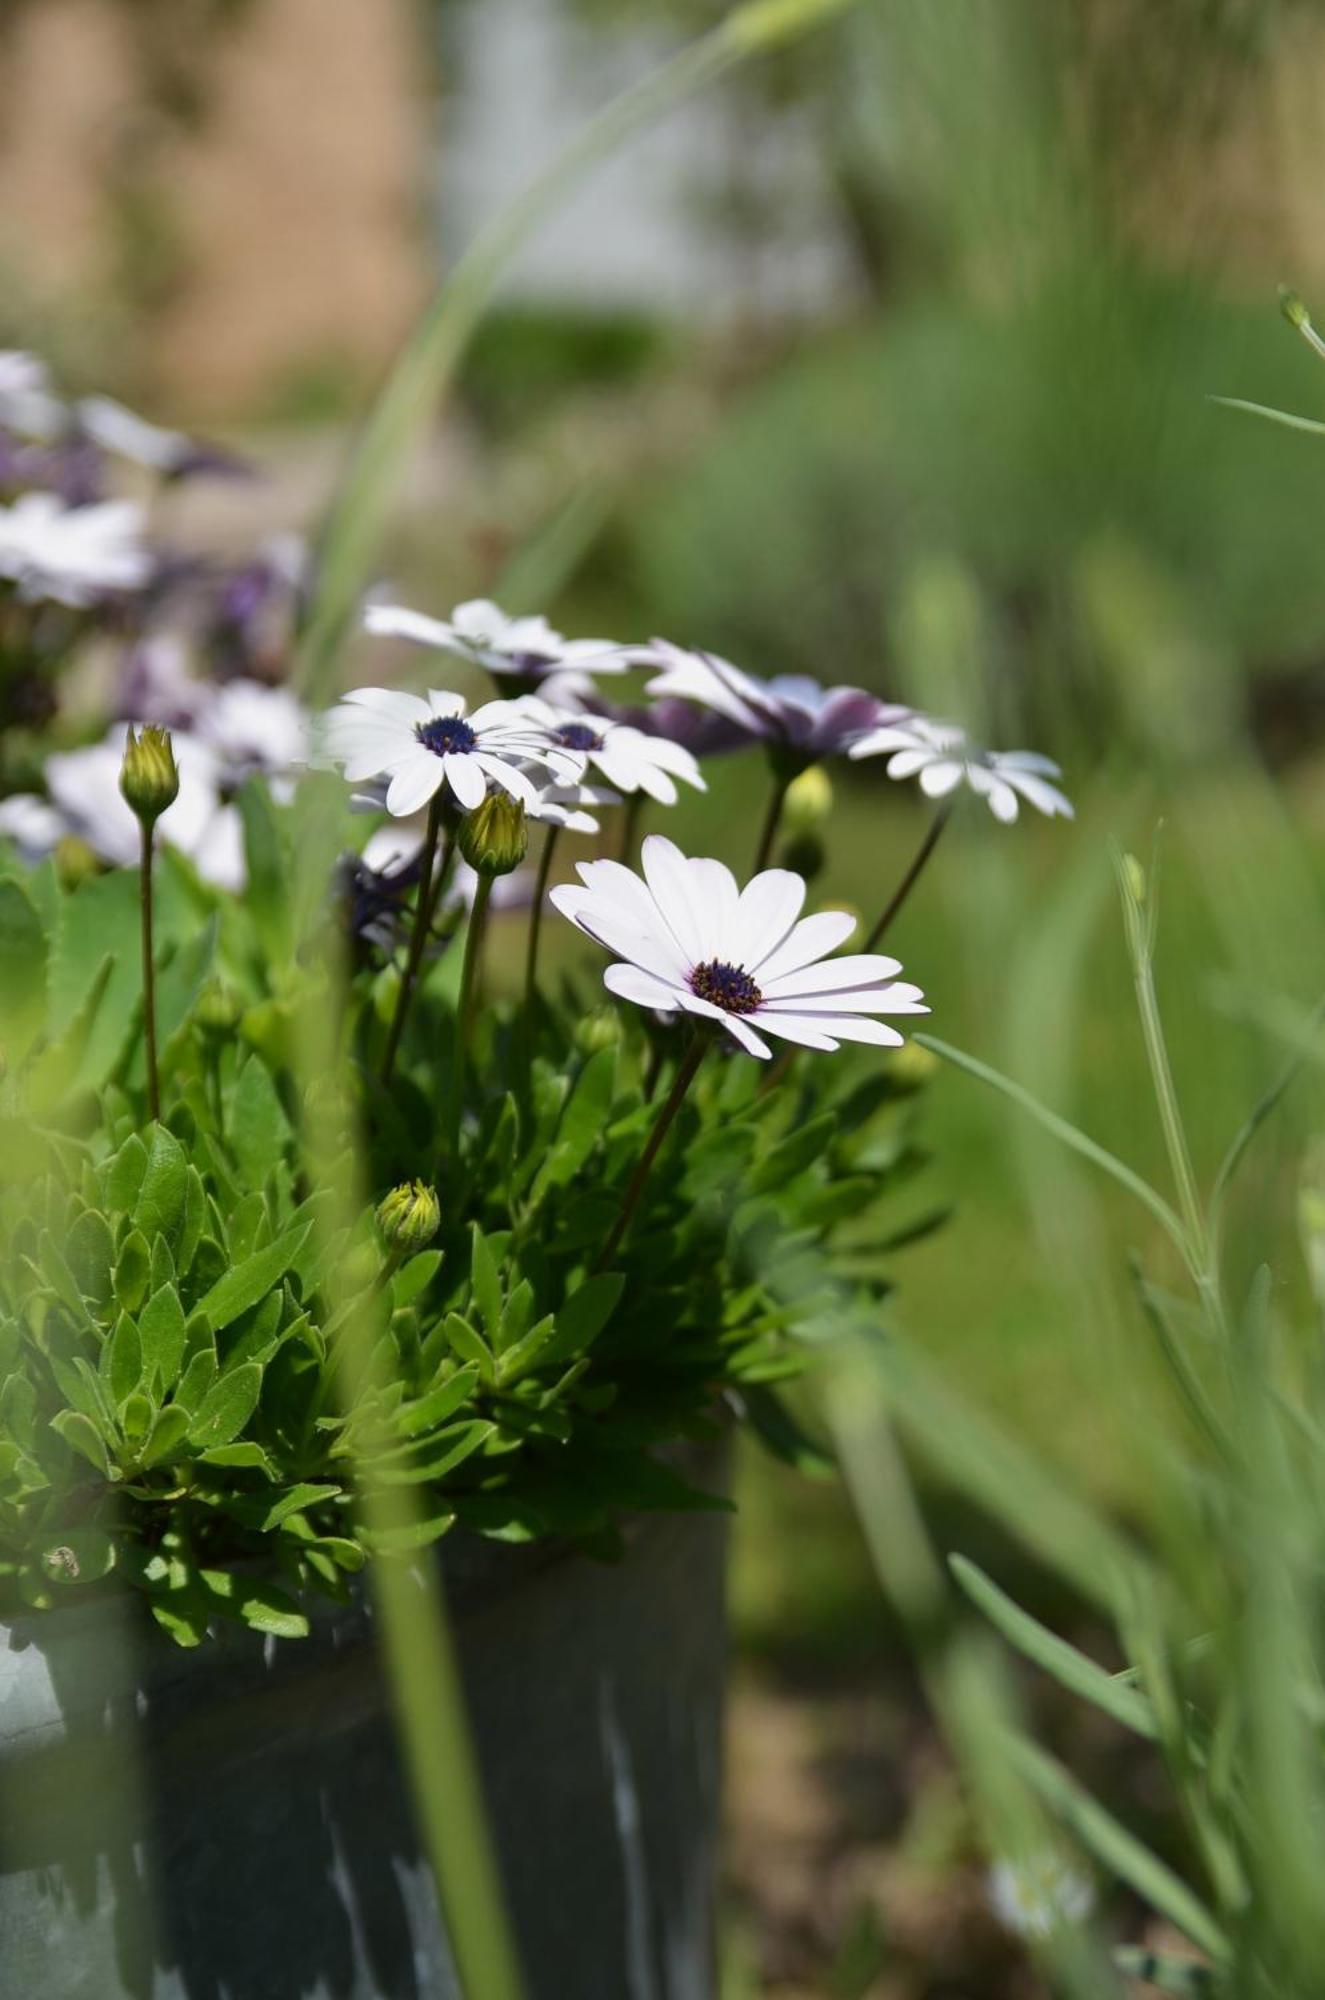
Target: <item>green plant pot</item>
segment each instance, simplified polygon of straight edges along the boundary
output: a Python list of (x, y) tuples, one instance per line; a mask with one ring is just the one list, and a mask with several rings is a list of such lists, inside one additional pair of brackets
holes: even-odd
[[(235, 1627), (198, 1652), (182, 1653), (144, 1623), (132, 1599), (87, 1604), (0, 1627), (0, 1992), (57, 2000), (462, 2000), (427, 1866), (419, 1846), (369, 1610), (362, 1606), (320, 1618), (308, 1640), (274, 1642)], [(453, 1535), (439, 1547), (510, 1911), (531, 2000), (713, 2000), (713, 1906), (724, 1654), (725, 1518), (701, 1513), (648, 1517), (632, 1525), (625, 1559), (607, 1566), (549, 1547), (510, 1548)], [(725, 1480), (725, 1451), (693, 1473), (711, 1491)]]

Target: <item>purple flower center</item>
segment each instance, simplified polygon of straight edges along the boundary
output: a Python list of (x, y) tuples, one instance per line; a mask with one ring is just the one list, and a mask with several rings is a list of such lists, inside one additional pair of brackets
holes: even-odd
[(693, 967), (689, 975), (690, 988), (699, 997), (729, 1013), (744, 1015), (755, 1012), (763, 1003), (763, 995), (751, 975), (741, 968), (722, 961), (710, 960)]
[(574, 751), (591, 752), (601, 749), (603, 741), (602, 735), (587, 723), (576, 721), (564, 725), (557, 730), (556, 739), (559, 744)]
[(419, 742), (436, 756), (443, 757), (449, 754), (465, 755), (474, 751), (478, 740), (471, 725), (460, 716), (436, 717), (416, 726), (415, 733)]

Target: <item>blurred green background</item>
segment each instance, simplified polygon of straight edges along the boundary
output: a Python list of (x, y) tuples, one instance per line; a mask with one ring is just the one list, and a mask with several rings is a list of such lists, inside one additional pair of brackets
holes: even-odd
[[(947, 837), (892, 942), (932, 1001), (934, 1032), (1006, 1070), (1161, 1185), (1165, 1169), (1118, 923), (1111, 845), (1161, 855), (1159, 980), (1177, 1081), (1205, 1175), (1284, 1058), (1283, 1028), (1320, 993), (1325, 875), (1325, 443), (1217, 406), (1217, 395), (1325, 414), (1325, 370), (1275, 310), (1280, 277), (1325, 303), (1325, 8), (1310, 0), (866, 0), (828, 30), (725, 84), (680, 152), (648, 157), (616, 195), (627, 260), (631, 196), (668, 189), (667, 268), (619, 287), (576, 256), (597, 225), (571, 216), (558, 265), (518, 276), (489, 314), (398, 507), (388, 565), (410, 599), (429, 611), (488, 592), (574, 632), (667, 636), (716, 648), (750, 669), (858, 683), (1060, 758), (1077, 820), (999, 827), (973, 802)], [(736, 1540), (732, 1995), (1016, 1994), (1038, 1990), (983, 1914), (969, 1832), (843, 1497), (746, 1456)], [(944, 1376), (1124, 1521), (1153, 1526), (1175, 1424), (1129, 1288), (1127, 1253), (1167, 1270), (1147, 1219), (964, 1076), (944, 1071), (923, 1094), (917, 1208), (952, 1203), (949, 1226), (896, 1258), (895, 1322)], [(161, 417), (204, 415), (271, 465), (269, 493), (181, 506), (182, 538), (314, 522), (390, 346), (386, 324), (351, 349), (327, 320), (239, 385), (186, 338), (214, 215), (171, 171), (181, 148), (223, 147), (235, 91), (236, 37), (272, 32), (297, 0), (204, 6), (102, 0), (71, 12), (132, 21), (137, 66), (116, 126), (113, 255), (56, 285), (12, 214), (0, 234), (10, 284), (0, 332), (54, 348), (74, 379), (125, 388)], [(419, 53), (397, 77), (416, 205), (401, 239), (400, 323), (494, 191), (474, 123), (514, 116), (491, 65), (519, 82), (547, 45), (594, 92), (722, 17), (716, 0), (381, 0), (377, 30)], [(1306, 1085), (1275, 1116), (1237, 1189), (1228, 1247), (1236, 1291), (1268, 1255), (1289, 1298), (1303, 1290), (1294, 1202), (1320, 1107)], [(923, 802), (873, 765), (838, 772), (824, 892), (872, 912), (923, 834)], [(712, 790), (668, 821), (677, 837), (748, 864), (762, 807), (763, 772), (748, 759), (711, 769)], [(980, 1523), (933, 1479), (924, 1487), (944, 1544), (987, 1556)], [(1028, 1572), (1022, 1598), (1069, 1623), (1081, 1615)], [(349, 262), (338, 274), (347, 306), (375, 280)], [(31, 35), (33, 8), (7, 7), (0, 32)], [(310, 189), (304, 228), (338, 226)]]

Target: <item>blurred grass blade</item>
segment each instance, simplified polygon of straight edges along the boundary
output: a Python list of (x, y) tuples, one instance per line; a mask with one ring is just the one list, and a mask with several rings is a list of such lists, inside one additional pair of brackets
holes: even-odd
[(1044, 1106), (1025, 1089), (977, 1059), (933, 1036), (918, 1034), (914, 1041), (996, 1090), (1037, 1120), (1044, 1128), (1126, 1188), (1159, 1221), (1183, 1253), (1185, 1259), (1190, 1259), (1191, 1247), (1181, 1219), (1160, 1194), (1130, 1168), (1075, 1127)]
[[(1274, 1083), (1263, 1093), (1231, 1143), (1217, 1172), (1210, 1200), (1212, 1230), (1218, 1242), (1223, 1210), (1231, 1184), (1247, 1152), (1260, 1130), (1307, 1065), (1310, 1056), (1305, 1048), (1298, 1048)], [(1310, 1018), (1311, 1031), (1319, 1030), (1325, 1023), (1325, 1000), (1321, 1000)]]
[(1111, 1527), (1053, 1478), (1026, 1452), (959, 1399), (891, 1336), (871, 1349), (871, 1359), (893, 1412), (953, 1486), (1001, 1521), (1022, 1543), (1072, 1584), (1088, 1601), (1112, 1613), (1120, 1581), (1141, 1559)]
[(1257, 417), (1290, 429), (1314, 435), (1325, 436), (1325, 422), (1308, 418), (1248, 400), (1217, 395), (1213, 395), (1208, 399), (1218, 406)]
[(1180, 1339), (1170, 1323), (1164, 1295), (1149, 1283), (1137, 1262), (1133, 1258), (1131, 1268), (1143, 1315), (1184, 1405), (1197, 1428), (1227, 1464), (1233, 1455), (1229, 1438), (1199, 1377), (1186, 1355)]
[(749, 57), (776, 50), (847, 10), (857, 0), (747, 0), (711, 31), (616, 98), (587, 123), (542, 176), (512, 201), (477, 238), (443, 283), (396, 364), (366, 426), (320, 542), (317, 587), (299, 647), (292, 680), (314, 708), (329, 696), (335, 658), (375, 564), (392, 498), (409, 455), (426, 428), (496, 282), (516, 252), (586, 175), (611, 156), (626, 139)]
[(1171, 1922), (1200, 1949), (1219, 1961), (1227, 1956), (1227, 1942), (1213, 1915), (1179, 1877), (1078, 1784), (1066, 1770), (1024, 1738), (1017, 1738), (1011, 1747), (1014, 1761), (1029, 1783), (1064, 1826), (1116, 1878), (1127, 1884), (1159, 1915)]
[(1159, 1733), (1150, 1701), (1138, 1690), (1120, 1681), (1023, 1610), (968, 1558), (952, 1554), (948, 1564), (959, 1586), (1011, 1646), (1073, 1693), (1135, 1733), (1153, 1740)]

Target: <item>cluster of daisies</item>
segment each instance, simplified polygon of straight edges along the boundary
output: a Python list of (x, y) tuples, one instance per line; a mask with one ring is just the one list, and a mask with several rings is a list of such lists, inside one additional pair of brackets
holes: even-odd
[[(652, 833), (641, 842), (641, 874), (621, 861), (598, 859), (579, 864), (579, 884), (552, 888), (552, 906), (614, 956), (604, 978), (610, 991), (662, 1016), (686, 1013), (722, 1029), (748, 1053), (769, 1057), (768, 1035), (813, 1049), (835, 1049), (844, 1041), (897, 1044), (903, 1037), (879, 1017), (925, 1013), (921, 990), (897, 979), (898, 961), (870, 952), (836, 955), (856, 926), (852, 915), (832, 909), (804, 917), (807, 883), (792, 870), (770, 866), (781, 801), (793, 779), (833, 756), (884, 757), (890, 778), (914, 777), (945, 814), (960, 786), (982, 798), (1001, 821), (1015, 820), (1022, 801), (1052, 816), (1072, 812), (1047, 758), (981, 751), (961, 731), (849, 687), (825, 687), (805, 676), (758, 680), (717, 656), (656, 640), (636, 646), (562, 636), (542, 617), (507, 618), (492, 602), (473, 601), (440, 620), (399, 605), (375, 604), (365, 614), (369, 633), (407, 641), (488, 674), (498, 696), (472, 709), (453, 691), (361, 687), (346, 695), (317, 726), (315, 756), (341, 769), (362, 808), (387, 814), (389, 827), (374, 837), (389, 870), (411, 868), (435, 843), (439, 827), (463, 820), (500, 795), (547, 829), (537, 895), (541, 902), (553, 842), (561, 831), (597, 832), (602, 807), (676, 803), (679, 784), (706, 788), (695, 752), (760, 744), (768, 751), (774, 781), (770, 815), (753, 877), (742, 890), (721, 861), (687, 857), (666, 837)], [(632, 668), (652, 669), (643, 707), (615, 706), (599, 684)], [(390, 822), (414, 821), (408, 839), (390, 829)]]
[(149, 422), (107, 396), (64, 397), (39, 356), (0, 350), (0, 736), (48, 726), (57, 708), (63, 673), (81, 649), (109, 636), (117, 666), (106, 700), (113, 722), (102, 741), (45, 758), (42, 792), (21, 788), (0, 799), (0, 834), (31, 860), (75, 844), (103, 863), (123, 866), (136, 856), (138, 831), (117, 784), (127, 724), (158, 723), (172, 728), (185, 785), (160, 826), (161, 838), (187, 855), (205, 880), (232, 891), (244, 885), (243, 842), (232, 795), (248, 775), (260, 773), (278, 787), (289, 782), (308, 754), (307, 716), (282, 684), (309, 581), (307, 552), (296, 537), (276, 537), (239, 563), (220, 563), (173, 549), (148, 530), (162, 491), (198, 477), (251, 478), (253, 468), (221, 448)]

